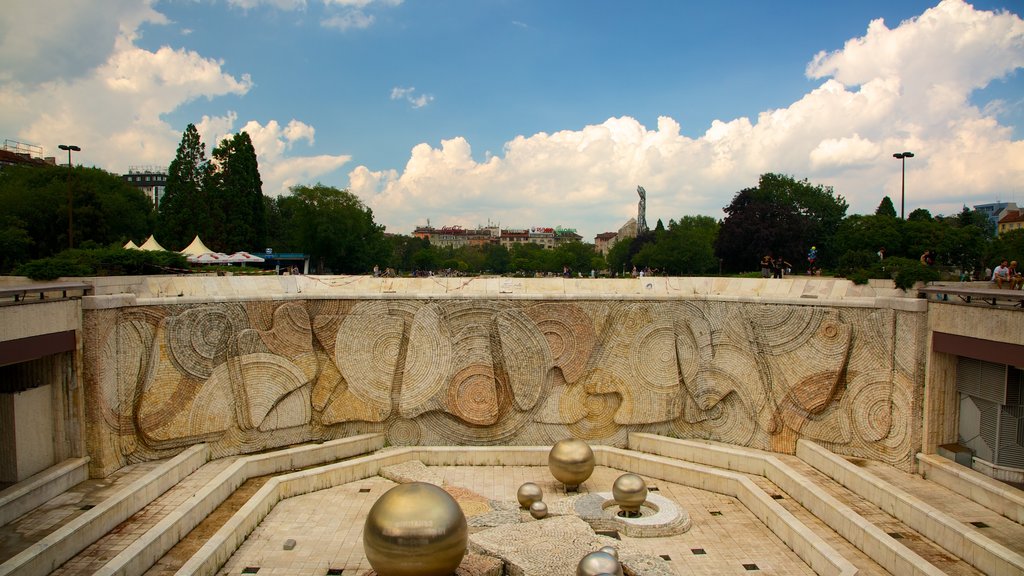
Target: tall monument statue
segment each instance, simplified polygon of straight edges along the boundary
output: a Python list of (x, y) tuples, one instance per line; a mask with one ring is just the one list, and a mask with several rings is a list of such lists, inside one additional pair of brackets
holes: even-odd
[(641, 185), (636, 188), (640, 198), (638, 205), (637, 228), (637, 234), (638, 236), (648, 231), (648, 228), (646, 220), (646, 191)]

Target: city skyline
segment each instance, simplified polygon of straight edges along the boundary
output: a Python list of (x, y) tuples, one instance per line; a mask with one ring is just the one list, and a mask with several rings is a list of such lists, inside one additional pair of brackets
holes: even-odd
[(499, 219), (502, 226), (562, 226), (574, 228), (588, 241), (636, 216), (636, 186), (647, 189), (649, 223), (700, 213), (718, 218), (737, 191), (756, 185), (759, 174), (773, 171), (832, 187), (850, 203), (850, 213), (871, 213), (885, 194), (900, 204), (901, 167), (891, 154), (910, 151), (916, 156), (906, 162), (906, 213), (920, 206), (947, 215), (967, 206), (1000, 200), (1024, 203), (1024, 28), (1019, 4), (1008, 2), (858, 2), (821, 8), (805, 1), (774, 5), (747, 1), (708, 5), (649, 3), (624, 7), (610, 2), (331, 0), (237, 0), (181, 3), (121, 0), (92, 7), (55, 2), (17, 3), (0, 15), (0, 136), (34, 144), (56, 156), (58, 143), (79, 145), (74, 161), (124, 174), (130, 165), (169, 164), (186, 124), (197, 123), (209, 152), (225, 134), (245, 129), (254, 138), (266, 195), (276, 196), (292, 185), (322, 183), (356, 192), (390, 233), (406, 234), (427, 222), (471, 228)]

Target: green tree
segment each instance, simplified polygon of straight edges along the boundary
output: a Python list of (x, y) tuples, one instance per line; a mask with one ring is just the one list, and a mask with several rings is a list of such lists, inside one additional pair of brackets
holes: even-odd
[[(0, 179), (0, 203), (4, 208), (0, 223), (0, 235), (4, 253), (2, 269), (6, 273), (16, 265), (25, 261), (53, 256), (67, 248), (68, 169), (48, 166), (15, 166), (5, 168)], [(100, 169), (76, 167), (70, 181), (73, 204), (75, 246), (107, 246), (115, 243), (119, 246), (129, 239), (141, 241), (151, 230), (152, 207), (144, 193), (127, 183), (119, 176)]]
[(352, 273), (365, 273), (389, 259), (388, 246), (384, 239), (383, 227), (374, 223), (372, 210), (365, 206), (360, 199), (349, 191), (318, 184), (314, 186), (296, 186), (291, 189), (295, 203), (293, 215), (287, 225), (295, 228), (299, 245), (304, 252), (310, 255), (317, 272)]
[(875, 216), (882, 216), (896, 218), (897, 214), (894, 206), (891, 200), (888, 196), (884, 196), (875, 212)]
[(266, 227), (264, 199), (256, 154), (250, 136), (244, 131), (223, 140), (219, 146), (213, 150), (213, 167), (208, 183), (208, 193), (215, 218), (213, 225), (213, 234), (207, 241), (211, 249), (227, 252), (246, 250), (262, 250), (266, 244)]
[(818, 266), (833, 266), (838, 260), (832, 241), (839, 224), (844, 218), (848, 206), (843, 196), (835, 196), (831, 188), (796, 180), (789, 176), (774, 174), (763, 174), (759, 180), (758, 187), (745, 189), (737, 193), (730, 205), (724, 208), (727, 215), (721, 225), (715, 248), (716, 255), (721, 258), (725, 269), (732, 272), (751, 270), (757, 267), (761, 257), (768, 252), (785, 258), (799, 267), (811, 245), (818, 248)]
[(203, 236), (205, 241), (210, 241), (211, 226), (214, 218), (219, 217), (206, 189), (207, 183), (210, 173), (210, 165), (205, 155), (205, 146), (194, 124), (189, 124), (185, 129), (175, 157), (169, 167), (166, 187), (159, 208), (158, 229), (158, 238), (166, 247), (180, 249), (186, 247), (196, 235)]
[(692, 275), (714, 273), (718, 271), (718, 260), (714, 253), (714, 243), (718, 233), (719, 223), (709, 216), (683, 216), (678, 223), (671, 219), (668, 229), (661, 234), (657, 234), (654, 242), (643, 245), (640, 250), (634, 257), (632, 263), (641, 268), (650, 267), (660, 274), (677, 275)]

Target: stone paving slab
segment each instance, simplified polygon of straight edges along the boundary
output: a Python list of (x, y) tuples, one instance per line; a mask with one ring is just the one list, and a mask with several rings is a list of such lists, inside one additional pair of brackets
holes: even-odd
[[(362, 530), (365, 517), (376, 498), (396, 484), (379, 476), (284, 500), (276, 506), (218, 573), (225, 576), (241, 574), (242, 569), (260, 567), (258, 574), (326, 574), (328, 569), (343, 569), (345, 573), (361, 574), (370, 569), (362, 549)], [(645, 478), (649, 485), (657, 487), (659, 494), (674, 501), (690, 514), (693, 524), (687, 533), (666, 538), (634, 538), (620, 534), (618, 541), (656, 558), (667, 557), (668, 574), (707, 575), (750, 573), (743, 565), (756, 565), (760, 573), (786, 575), (810, 575), (814, 572), (791, 550), (735, 498), (656, 480)], [(444, 466), (429, 468), (442, 476), (444, 484), (473, 491), (493, 501), (514, 502), (518, 486), (530, 480), (542, 487), (545, 502), (553, 503), (575, 495), (565, 493), (564, 487), (553, 478), (546, 467), (526, 466)], [(583, 494), (608, 491), (622, 471), (598, 466), (592, 477), (580, 488)], [(296, 539), (296, 548), (287, 552), (282, 544), (289, 539)], [(524, 522), (535, 522), (527, 516)]]

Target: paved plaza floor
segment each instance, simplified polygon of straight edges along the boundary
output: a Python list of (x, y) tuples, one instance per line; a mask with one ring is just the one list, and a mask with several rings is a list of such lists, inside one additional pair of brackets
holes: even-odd
[[(396, 484), (378, 476), (283, 500), (266, 517), (217, 574), (301, 575), (326, 574), (362, 575), (370, 568), (364, 556), (361, 533), (367, 512), (379, 496)], [(679, 575), (768, 574), (789, 575), (815, 573), (792, 550), (735, 498), (651, 478), (644, 478), (659, 494), (682, 507), (693, 521), (689, 531), (672, 537), (634, 538), (620, 534), (619, 539), (667, 560), (672, 570)], [(128, 466), (109, 478), (85, 481), (32, 512), (0, 528), (0, 561), (6, 560), (63, 525), (90, 505), (154, 467), (155, 463)], [(230, 458), (210, 462), (62, 566), (55, 574), (92, 574), (156, 522), (231, 462)], [(1018, 553), (1024, 553), (1024, 527), (923, 478), (872, 461), (861, 464), (879, 477), (914, 494), (964, 523), (978, 522), (984, 534)], [(448, 485), (472, 491), (487, 499), (512, 503), (519, 485), (529, 481), (539, 484), (550, 507), (569, 496), (544, 466), (441, 466), (428, 468)], [(948, 574), (981, 574), (977, 570), (871, 504), (806, 465), (794, 456), (776, 455), (815, 484)], [(888, 574), (881, 567), (762, 476), (749, 476), (761, 488), (857, 567), (861, 575)], [(152, 576), (171, 574), (256, 490), (265, 478), (252, 480), (146, 573)], [(598, 466), (580, 492), (608, 492), (622, 470)], [(294, 547), (286, 551), (285, 542), (294, 540)]]

